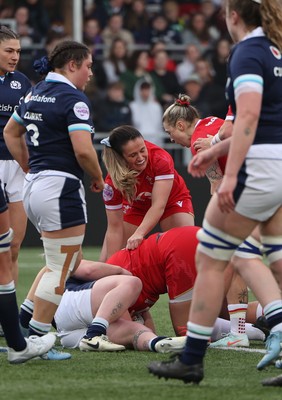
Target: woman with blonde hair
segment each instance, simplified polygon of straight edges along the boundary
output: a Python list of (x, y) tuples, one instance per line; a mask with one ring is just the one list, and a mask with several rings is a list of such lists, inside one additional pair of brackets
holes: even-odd
[(100, 260), (104, 261), (116, 251), (125, 246), (129, 249), (136, 249), (147, 234), (159, 223), (163, 231), (179, 226), (194, 225), (194, 217), (191, 197), (183, 179), (175, 170), (173, 160), (169, 153), (163, 149), (145, 140), (138, 130), (129, 125), (124, 125), (114, 129), (108, 138), (102, 141), (105, 146), (103, 154), (103, 160), (108, 172), (103, 193), (103, 197), (106, 209), (108, 224)]

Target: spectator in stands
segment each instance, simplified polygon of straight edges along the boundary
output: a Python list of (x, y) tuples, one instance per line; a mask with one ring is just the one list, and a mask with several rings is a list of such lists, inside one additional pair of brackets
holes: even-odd
[(21, 0), (18, 4), (27, 8), (29, 13), (29, 24), (40, 36), (40, 41), (44, 40), (45, 37), (50, 27), (50, 21), (42, 0)]
[(150, 39), (150, 43), (154, 43), (159, 41), (161, 40), (167, 44), (168, 45), (178, 44), (182, 44), (182, 38), (179, 32), (169, 25), (169, 23), (167, 19), (164, 14), (159, 13), (154, 16), (152, 20), (151, 26)]
[(196, 63), (196, 72), (200, 77), (203, 84), (200, 95), (200, 97), (206, 101), (210, 104), (210, 114), (224, 119), (226, 115), (227, 111), (227, 103), (225, 95), (225, 88), (214, 82), (214, 72), (209, 61), (201, 57)]
[(127, 70), (128, 56), (127, 44), (123, 39), (117, 38), (113, 40), (110, 50), (109, 56), (103, 63), (103, 67), (106, 74), (108, 84), (119, 81), (121, 74)]
[(214, 72), (214, 82), (224, 87), (225, 87), (227, 78), (227, 60), (229, 56), (231, 48), (231, 44), (229, 40), (226, 38), (221, 38), (217, 41), (216, 45), (211, 54), (211, 59), (210, 57), (211, 62)]
[(179, 2), (176, 0), (165, 0), (162, 6), (163, 12), (169, 24), (170, 28), (177, 32), (181, 32), (183, 31), (185, 22), (183, 18), (180, 17), (180, 9)]
[(12, 5), (11, 4), (7, 4), (6, 1), (2, 0), (0, 0), (0, 17), (1, 19), (10, 18), (14, 18), (14, 9)]
[(128, 50), (132, 51), (134, 43), (134, 38), (132, 34), (129, 30), (123, 28), (123, 16), (119, 14), (115, 14), (111, 15), (106, 26), (102, 31), (102, 36), (105, 46), (104, 56), (108, 56), (109, 52), (109, 50), (114, 39), (119, 38), (123, 39), (127, 44)]
[(126, 70), (120, 77), (120, 78), (124, 85), (125, 91), (125, 96), (128, 101), (132, 101), (134, 98), (134, 88), (136, 83), (141, 79), (141, 80), (145, 79), (152, 82), (154, 86), (155, 94), (157, 98), (161, 95), (161, 86), (159, 82), (155, 82), (152, 78), (150, 74), (147, 70), (148, 64), (148, 52), (141, 50), (135, 50), (132, 54), (129, 60), (127, 72)]
[(108, 132), (120, 125), (128, 124), (131, 125), (132, 123), (131, 114), (131, 110), (127, 101), (124, 95), (124, 85), (120, 82), (115, 82), (110, 84), (109, 84), (106, 97), (94, 103), (93, 111), (93, 115), (94, 125), (97, 132)]
[(171, 103), (181, 90), (181, 88), (178, 82), (175, 72), (171, 71), (167, 71), (166, 67), (168, 60), (168, 55), (166, 51), (160, 50), (155, 54), (154, 61), (154, 70), (150, 72), (150, 73), (155, 84), (157, 81), (161, 91), (162, 92), (156, 93), (158, 99), (164, 108), (167, 104), (167, 103)]
[(95, 18), (91, 17), (90, 18), (86, 18), (84, 21), (83, 28), (83, 39), (84, 43), (90, 43), (95, 46), (94, 49), (95, 47), (94, 55), (92, 52), (92, 57), (98, 56), (103, 54), (103, 40), (101, 34), (101, 30), (99, 20)]
[(145, 80), (139, 80), (134, 89), (134, 101), (130, 102), (130, 106), (132, 114), (132, 123), (135, 128), (141, 133), (144, 139), (153, 143), (161, 147), (163, 147), (165, 137), (164, 132), (162, 125), (162, 119), (163, 111), (162, 107), (159, 102), (155, 99), (153, 87), (151, 83)]
[(183, 43), (192, 43), (196, 45), (200, 48), (202, 54), (207, 51), (212, 47), (214, 41), (218, 37), (213, 36), (211, 31), (210, 31), (204, 14), (200, 12), (195, 12), (188, 21), (186, 27), (182, 33), (182, 39)]
[(28, 47), (37, 42), (40, 42), (41, 36), (40, 38), (39, 32), (35, 30), (34, 26), (32, 26), (29, 22), (29, 12), (28, 8), (24, 6), (20, 6), (15, 10), (15, 14), (14, 16), (16, 23), (16, 28), (18, 35), (19, 33), (20, 39), (21, 47)]
[(216, 4), (216, 2), (211, 0), (202, 0), (201, 3), (200, 10), (205, 16), (207, 24), (214, 34), (218, 36), (225, 36), (229, 35), (227, 31), (226, 23), (221, 9), (221, 4)]
[(146, 4), (145, 0), (133, 0), (126, 14), (126, 17), (124, 21), (124, 25), (125, 29), (127, 29), (132, 32), (136, 44), (145, 44), (149, 43), (150, 37), (150, 17), (148, 13), (146, 8)]
[[(167, 47), (164, 41), (161, 40), (157, 42), (151, 44), (151, 48), (150, 48), (148, 64), (147, 70), (151, 72), (154, 68), (154, 57), (157, 51), (162, 50), (166, 51), (167, 49)], [(169, 57), (167, 62), (166, 69), (169, 71), (175, 71), (176, 69), (176, 63), (173, 59)]]
[(178, 81), (180, 85), (184, 85), (183, 84), (191, 74), (195, 72), (195, 67), (196, 61), (200, 58), (201, 54), (199, 48), (194, 44), (188, 44), (186, 47), (183, 59), (182, 60), (176, 67), (176, 70), (175, 70)]
[(193, 104), (197, 109), (202, 119), (209, 116), (212, 115), (211, 110), (211, 106), (209, 102), (201, 93), (203, 85), (202, 81), (198, 74), (194, 73), (192, 73), (183, 84), (184, 92), (190, 97)]

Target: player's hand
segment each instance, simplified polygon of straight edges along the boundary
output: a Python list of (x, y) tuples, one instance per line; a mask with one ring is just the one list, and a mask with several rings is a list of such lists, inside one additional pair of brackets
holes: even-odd
[(224, 175), (223, 179), (217, 191), (218, 200), (218, 204), (221, 211), (224, 212), (228, 213), (234, 210), (235, 206), (234, 198), (233, 195), (237, 182), (237, 178), (235, 177), (228, 177)]
[(190, 162), (188, 166), (188, 173), (189, 173), (194, 177), (204, 177), (206, 172), (207, 168), (214, 163), (217, 158), (216, 157), (213, 153), (214, 153), (211, 147), (210, 149), (203, 151), (200, 152), (195, 155)]
[(104, 187), (105, 183), (104, 185), (104, 181), (101, 177), (101, 179), (92, 179), (91, 183), (90, 188), (92, 192), (96, 192), (97, 193), (103, 191)]
[(129, 250), (133, 250), (137, 248), (142, 242), (144, 238), (142, 235), (134, 233), (127, 241), (126, 249)]
[(213, 136), (208, 134), (206, 138), (199, 138), (195, 141), (193, 145), (194, 149), (198, 152), (208, 149), (211, 147), (211, 143)]

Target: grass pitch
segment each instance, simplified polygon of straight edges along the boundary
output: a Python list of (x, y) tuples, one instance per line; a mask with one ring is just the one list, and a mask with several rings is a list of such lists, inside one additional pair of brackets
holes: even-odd
[[(5, 353), (0, 353), (0, 396), (1, 400), (81, 400), (86, 399), (103, 400), (122, 399), (131, 400), (178, 400), (182, 398), (193, 400), (215, 400), (219, 399), (236, 400), (282, 400), (282, 388), (261, 387), (261, 379), (279, 374), (279, 370), (272, 366), (261, 372), (256, 371), (256, 365), (263, 355), (255, 352), (229, 351), (209, 349), (205, 360), (205, 379), (198, 385), (185, 384), (180, 381), (158, 379), (148, 373), (147, 364), (153, 360), (165, 360), (170, 356), (148, 352), (129, 351), (118, 353), (86, 353), (71, 349), (72, 359), (64, 361), (53, 361), (33, 360), (21, 365), (10, 365), (7, 361)], [(17, 289), (17, 294), (19, 303), (23, 300), (35, 275), (44, 264), (41, 248), (23, 248), (21, 252), (19, 281)], [(158, 333), (162, 335), (173, 335), (167, 305), (167, 298), (165, 294), (151, 310), (157, 327)], [(85, 249), (85, 258), (98, 259), (98, 249)], [(264, 349), (264, 343), (252, 342), (251, 348)], [(0, 339), (0, 345), (5, 346), (4, 339)]]

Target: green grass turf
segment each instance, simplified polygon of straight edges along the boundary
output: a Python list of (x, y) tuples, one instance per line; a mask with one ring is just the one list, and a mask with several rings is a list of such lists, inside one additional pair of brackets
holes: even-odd
[[(158, 379), (149, 374), (147, 370), (147, 364), (153, 360), (166, 360), (170, 356), (152, 353), (129, 351), (118, 353), (84, 353), (77, 350), (71, 350), (72, 359), (59, 362), (52, 361), (34, 360), (21, 365), (10, 365), (7, 361), (5, 353), (0, 353), (0, 400), (79, 400), (86, 399), (103, 400), (122, 399), (131, 400), (164, 400), (168, 399), (211, 400), (223, 399), (232, 400), (282, 400), (282, 388), (261, 387), (261, 379), (279, 374), (279, 370), (271, 367), (264, 371), (258, 372), (255, 366), (262, 356), (258, 353), (250, 353), (209, 349), (205, 361), (205, 378), (200, 385), (186, 385), (180, 381)], [(19, 283), (17, 289), (19, 303), (23, 300), (33, 279), (40, 267), (44, 265), (41, 248), (25, 248), (21, 250)], [(165, 294), (151, 310), (159, 333), (169, 335), (173, 334), (168, 312), (166, 295)], [(85, 258), (97, 259), (98, 249), (85, 249)], [(253, 342), (250, 346), (258, 348), (264, 348), (263, 343)], [(0, 345), (5, 346), (4, 339), (0, 339)]]

